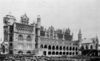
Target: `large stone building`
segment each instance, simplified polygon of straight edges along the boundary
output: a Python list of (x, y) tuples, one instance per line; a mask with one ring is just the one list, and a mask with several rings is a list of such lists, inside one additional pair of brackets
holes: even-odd
[(14, 16), (10, 15), (6, 15), (3, 20), (4, 22), (4, 40), (2, 46), (3, 44), (3, 53), (6, 54), (31, 54), (39, 56), (74, 56), (78, 55), (79, 50), (79, 46), (78, 44), (81, 39), (81, 35), (79, 31), (78, 38), (80, 40), (76, 41), (73, 41), (73, 35), (70, 30), (69, 28), (65, 30), (60, 29), (56, 29), (52, 26), (47, 29), (42, 26), (41, 25), (41, 19), (39, 15), (37, 18), (37, 23), (33, 23), (29, 24), (29, 19), (26, 14), (22, 16), (21, 17), (21, 21), (20, 23), (16, 22), (16, 18)]
[(4, 18), (4, 43), (3, 41), (4, 45), (6, 42), (7, 47), (4, 48), (8, 48), (5, 50), (5, 53), (13, 54), (22, 53), (24, 54), (29, 53), (33, 53), (35, 46), (35, 25), (34, 24), (30, 25), (28, 23), (29, 19), (26, 15), (26, 14), (22, 16), (21, 19), (21, 23), (14, 22), (16, 21), (15, 17), (10, 15), (6, 15)]
[(78, 41), (73, 41), (73, 35), (70, 34), (70, 30), (68, 29), (67, 29), (64, 31), (60, 30), (62, 29), (55, 30), (52, 25), (51, 27), (50, 27), (47, 29), (46, 29), (42, 27), (39, 29), (41, 29), (40, 33), (39, 42), (38, 48), (39, 46), (39, 52), (38, 53), (39, 55), (54, 56), (73, 56), (78, 55), (78, 50), (79, 52), (78, 47)]

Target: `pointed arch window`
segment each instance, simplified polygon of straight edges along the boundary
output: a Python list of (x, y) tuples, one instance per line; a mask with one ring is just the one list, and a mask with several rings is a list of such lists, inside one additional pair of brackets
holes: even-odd
[(51, 55), (51, 51), (50, 52), (49, 50), (48, 55)]
[(27, 36), (27, 41), (31, 41), (32, 40), (30, 35)]
[(47, 48), (47, 45), (44, 45), (44, 48)]
[(71, 46), (70, 49), (71, 50), (72, 50)]
[(57, 45), (56, 48), (57, 51), (59, 49)]
[(68, 50), (68, 46), (67, 45), (66, 50)]
[(62, 46), (60, 46), (60, 50), (62, 50)]
[(55, 52), (53, 50), (52, 55), (55, 55)]
[(75, 47), (73, 47), (73, 50), (75, 50)]
[(52, 46), (52, 50), (55, 50), (55, 46)]
[(51, 45), (50, 46), (49, 44), (48, 49), (51, 49)]
[(23, 36), (22, 35), (18, 35), (18, 40), (23, 40)]
[(41, 44), (40, 48), (43, 48), (43, 44)]
[(65, 46), (64, 45), (63, 50), (65, 50)]
[(58, 52), (56, 52), (56, 55), (58, 55)]

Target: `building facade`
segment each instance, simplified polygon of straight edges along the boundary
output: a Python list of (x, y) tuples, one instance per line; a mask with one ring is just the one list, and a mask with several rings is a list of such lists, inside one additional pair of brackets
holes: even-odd
[(77, 41), (73, 41), (73, 32), (72, 34), (69, 28), (65, 30), (60, 29), (56, 29), (52, 26), (51, 26), (47, 29), (42, 26), (41, 23), (41, 17), (39, 16), (37, 17), (37, 21), (38, 22), (29, 24), (29, 19), (26, 14), (25, 14), (21, 16), (20, 23), (16, 22), (16, 18), (15, 17), (11, 15), (7, 15), (3, 18), (4, 24), (4, 40), (2, 44), (3, 48), (3, 54), (31, 54), (39, 56), (75, 56), (79, 54), (78, 51), (79, 53), (79, 46), (78, 44), (81, 37), (80, 33), (79, 36), (78, 34), (79, 40)]
[(40, 36), (39, 43), (38, 48), (39, 46), (39, 52), (38, 53), (39, 55), (50, 56), (73, 56), (78, 55), (78, 50), (79, 52), (78, 47), (78, 41), (73, 41), (72, 38), (73, 40), (72, 36), (73, 37), (70, 33), (70, 31), (71, 30), (67, 29), (64, 31), (60, 30), (62, 29), (55, 30), (53, 26), (49, 27), (48, 29), (46, 29), (42, 27), (40, 31)]
[(9, 53), (10, 54), (16, 54), (21, 53), (25, 54), (29, 53), (33, 54), (35, 47), (35, 25), (34, 24), (30, 25), (28, 23), (29, 19), (26, 14), (22, 16), (21, 19), (21, 23), (14, 22), (16, 21), (15, 17), (10, 15), (6, 15), (4, 18), (4, 43), (3, 41), (4, 46), (8, 46), (4, 48), (6, 48), (4, 52), (5, 52), (5, 54)]

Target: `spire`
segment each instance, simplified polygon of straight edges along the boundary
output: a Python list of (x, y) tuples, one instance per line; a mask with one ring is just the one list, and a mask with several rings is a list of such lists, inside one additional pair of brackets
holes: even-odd
[(37, 28), (40, 28), (41, 24), (41, 18), (39, 14), (37, 17)]
[(37, 15), (37, 22), (40, 22), (41, 18), (40, 15)]
[(96, 49), (98, 49), (99, 42), (98, 37), (96, 34)]
[(70, 28), (66, 29), (65, 34), (70, 34), (70, 29), (68, 29)]
[(80, 28), (78, 35), (78, 41), (81, 41), (82, 39), (82, 35), (81, 30)]
[(68, 27), (68, 32), (70, 35), (70, 29)]
[(98, 37), (96, 34), (96, 38), (97, 44), (99, 42)]

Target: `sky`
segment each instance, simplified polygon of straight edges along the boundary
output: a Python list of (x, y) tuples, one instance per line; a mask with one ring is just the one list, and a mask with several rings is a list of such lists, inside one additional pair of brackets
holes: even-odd
[(3, 39), (3, 17), (8, 14), (14, 15), (16, 18), (18, 23), (19, 21), (20, 23), (20, 17), (26, 13), (29, 18), (30, 22), (30, 23), (35, 22), (36, 22), (37, 15), (40, 15), (41, 17), (41, 25), (42, 25), (47, 28), (52, 25), (53, 26), (57, 29), (59, 28), (62, 29), (70, 28), (72, 33), (74, 33), (74, 38), (76, 41), (77, 37), (77, 36), (79, 29), (81, 29), (83, 38), (89, 38), (96, 37), (96, 34), (100, 40), (100, 0), (0, 0), (0, 21), (1, 19), (0, 24), (0, 39)]

